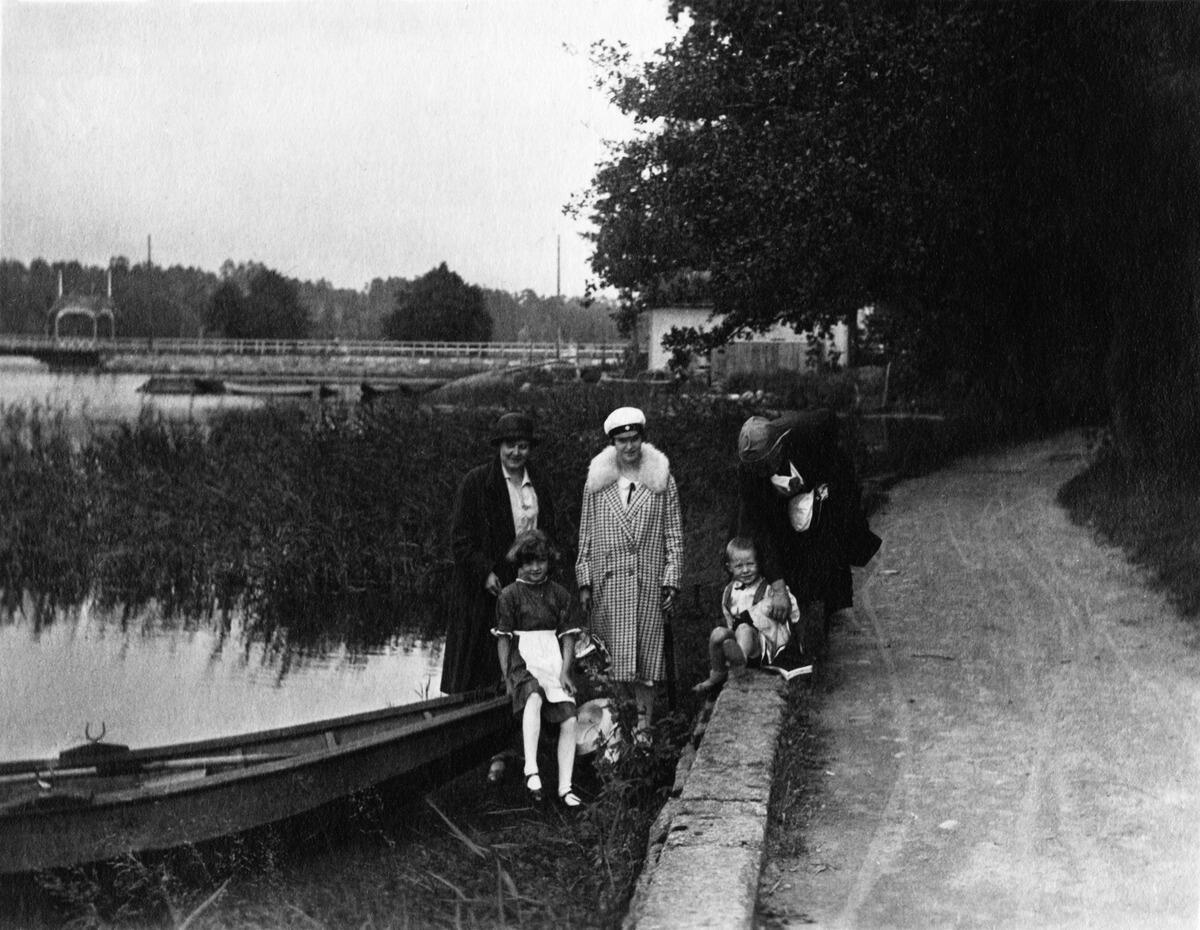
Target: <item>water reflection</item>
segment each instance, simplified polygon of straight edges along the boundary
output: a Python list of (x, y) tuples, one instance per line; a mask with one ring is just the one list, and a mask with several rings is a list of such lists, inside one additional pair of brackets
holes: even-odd
[(23, 405), (66, 411), (68, 424), (73, 436), (82, 433), (88, 425), (103, 426), (135, 419), (146, 409), (172, 419), (203, 419), (220, 410), (251, 409), (263, 405), (262, 398), (231, 395), (153, 395), (140, 393), (139, 389), (150, 376), (143, 374), (114, 374), (95, 371), (52, 371), (45, 365), (33, 359), (17, 357), (0, 357), (0, 406)]
[[(190, 598), (184, 580), (153, 592), (119, 588), (79, 567), (42, 558), (41, 594), (0, 590), (0, 759), (51, 756), (82, 741), (88, 723), (95, 734), (103, 721), (107, 739), (136, 747), (228, 735), (409, 703), (438, 694), (442, 646), (429, 617), (387, 602), (383, 592), (365, 592), (357, 603), (291, 605), (267, 621), (234, 608), (213, 606), (213, 591)], [(63, 412), (69, 433), (77, 441), (88, 439), (91, 429), (134, 420), (149, 409), (169, 419), (200, 420), (220, 411), (263, 407), (264, 399), (244, 396), (145, 395), (137, 390), (149, 376), (50, 371), (35, 360), (0, 359), (0, 408), (34, 407)], [(145, 546), (126, 541), (130, 560), (163, 565)], [(180, 600), (183, 610), (166, 611), (152, 595)], [(52, 538), (82, 530), (68, 518), (65, 529), (50, 526)], [(77, 604), (79, 591), (90, 588), (94, 596)], [(116, 571), (115, 579), (138, 578), (138, 573)], [(64, 548), (56, 543), (47, 552), (61, 555)]]
[(35, 622), (32, 600), (0, 625), (0, 758), (44, 757), (81, 742), (89, 722), (94, 735), (103, 721), (107, 739), (136, 747), (213, 737), (410, 703), (438, 694), (442, 645), (413, 629), (398, 633), (379, 646), (356, 650), (342, 645), (321, 649), (276, 648), (247, 636), (241, 618), (234, 614), (228, 623), (181, 622), (162, 617), (152, 605), (132, 617), (123, 611), (109, 612), (90, 600), (74, 609), (60, 610), (52, 624)]

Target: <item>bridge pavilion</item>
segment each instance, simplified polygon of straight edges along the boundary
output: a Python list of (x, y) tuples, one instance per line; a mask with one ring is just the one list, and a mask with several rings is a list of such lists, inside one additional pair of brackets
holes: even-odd
[[(104, 335), (112, 339), (115, 335), (115, 305), (112, 299), (112, 277), (109, 271), (106, 295), (82, 295), (76, 294), (64, 295), (61, 270), (58, 279), (58, 297), (49, 310), (50, 328), (55, 339), (65, 336), (89, 336), (87, 332), (77, 332), (78, 321), (85, 321), (84, 326), (90, 325), (90, 336), (93, 341)], [(106, 320), (108, 325), (107, 335), (100, 332), (100, 323)], [(65, 320), (67, 332), (59, 331)]]

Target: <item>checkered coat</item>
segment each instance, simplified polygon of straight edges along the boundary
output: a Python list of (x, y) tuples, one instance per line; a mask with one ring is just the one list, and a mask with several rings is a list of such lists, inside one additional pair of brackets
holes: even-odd
[(659, 681), (665, 678), (663, 619), (661, 611), (661, 587), (680, 587), (682, 552), (682, 530), (678, 492), (666, 456), (647, 442), (642, 447), (642, 460), (631, 505), (627, 509), (620, 497), (618, 483), (619, 471), (615, 447), (609, 446), (590, 462), (582, 503), (576, 576), (579, 586), (591, 586), (593, 598), (592, 630), (602, 638), (611, 653), (611, 677), (618, 681)]

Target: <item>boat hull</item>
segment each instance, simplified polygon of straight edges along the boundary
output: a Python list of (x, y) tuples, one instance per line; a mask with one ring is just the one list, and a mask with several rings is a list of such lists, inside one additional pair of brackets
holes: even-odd
[(323, 383), (295, 382), (240, 381), (226, 381), (224, 387), (226, 392), (234, 395), (271, 398), (300, 398), (323, 399), (338, 395), (336, 389)]
[[(348, 739), (333, 722), (327, 730), (305, 732), (303, 740), (323, 740), (325, 748), (307, 749), (285, 758), (215, 772), (172, 769), (139, 785), (106, 791), (45, 793), (30, 803), (0, 811), (0, 874), (20, 873), (117, 858), (133, 852), (164, 850), (228, 836), (301, 815), (354, 794), (453, 760), (457, 756), (475, 756), (507, 744), (513, 723), (510, 700), (502, 696), (449, 708), (433, 708), (426, 719), (389, 728), (386, 715), (370, 721), (373, 734), (362, 736), (361, 727)], [(248, 756), (282, 744), (276, 740), (246, 747)]]

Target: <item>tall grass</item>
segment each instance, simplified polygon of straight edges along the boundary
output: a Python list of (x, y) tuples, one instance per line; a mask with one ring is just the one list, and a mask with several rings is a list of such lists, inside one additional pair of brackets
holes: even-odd
[(1122, 548), (1134, 563), (1146, 567), (1184, 616), (1194, 618), (1200, 615), (1200, 476), (1163, 466), (1159, 471), (1127, 468), (1113, 452), (1102, 450), (1091, 466), (1066, 484), (1059, 492), (1059, 500), (1077, 523), (1091, 527), (1103, 539)]
[[(9, 409), (0, 430), (0, 507), (9, 518), (0, 524), (0, 588), (12, 595), (31, 589), (52, 604), (73, 603), (88, 595), (132, 611), (155, 600), (168, 616), (227, 618), (235, 607), (244, 611), (250, 636), (313, 648), (337, 644), (371, 646), (387, 640), (402, 628), (435, 631), (439, 598), (450, 578), (449, 521), (456, 484), (468, 469), (496, 454), (487, 439), (498, 413), (517, 408), (534, 415), (544, 441), (535, 450), (536, 463), (554, 480), (564, 570), (569, 582), (586, 463), (606, 444), (600, 425), (614, 406), (640, 405), (649, 419), (648, 439), (670, 456), (688, 527), (704, 526), (704, 537), (689, 539), (686, 581), (694, 592), (720, 582), (720, 548), (734, 511), (736, 435), (743, 419), (762, 405), (654, 385), (576, 383), (529, 391), (510, 386), (484, 388), (457, 397), (455, 405), (431, 406), (408, 401), (360, 406), (281, 406), (227, 413), (208, 424), (165, 420), (149, 414), (113, 429), (94, 430), (83, 444), (71, 443), (60, 413)], [(868, 448), (851, 416), (844, 431), (865, 472), (914, 473), (935, 466), (971, 442), (959, 426), (917, 421), (891, 425), (891, 445), (884, 453)]]
[(569, 575), (586, 463), (605, 444), (600, 425), (612, 407), (633, 402), (648, 409), (652, 440), (671, 456), (686, 513), (728, 512), (733, 465), (732, 442), (745, 410), (686, 395), (649, 395), (645, 387), (572, 385), (545, 392), (486, 392), (485, 402), (434, 408), (409, 402), (369, 406), (282, 406), (226, 413), (208, 425), (145, 416), (72, 445), (58, 414), (9, 410), (0, 437), (0, 505), (8, 515), (0, 537), (0, 587), (9, 592), (35, 590), (59, 604), (90, 596), (134, 610), (153, 599), (170, 615), (222, 617), (237, 606), (245, 610), (251, 635), (312, 646), (342, 642), (367, 645), (390, 638), (401, 623), (434, 623), (437, 598), (450, 578), (449, 520), (456, 484), (468, 469), (496, 454), (487, 439), (499, 411), (520, 408), (534, 415), (545, 441), (535, 450), (538, 464), (555, 479), (564, 565)]
[(91, 565), (88, 555), (96, 543), (93, 509), (98, 498), (94, 471), (86, 457), (76, 454), (69, 440), (62, 413), (39, 407), (29, 408), (5, 408), (0, 426), (0, 506), (5, 517), (0, 520), (0, 585), (11, 598), (26, 588), (34, 589), (55, 603), (73, 603), (86, 594), (91, 584)]

